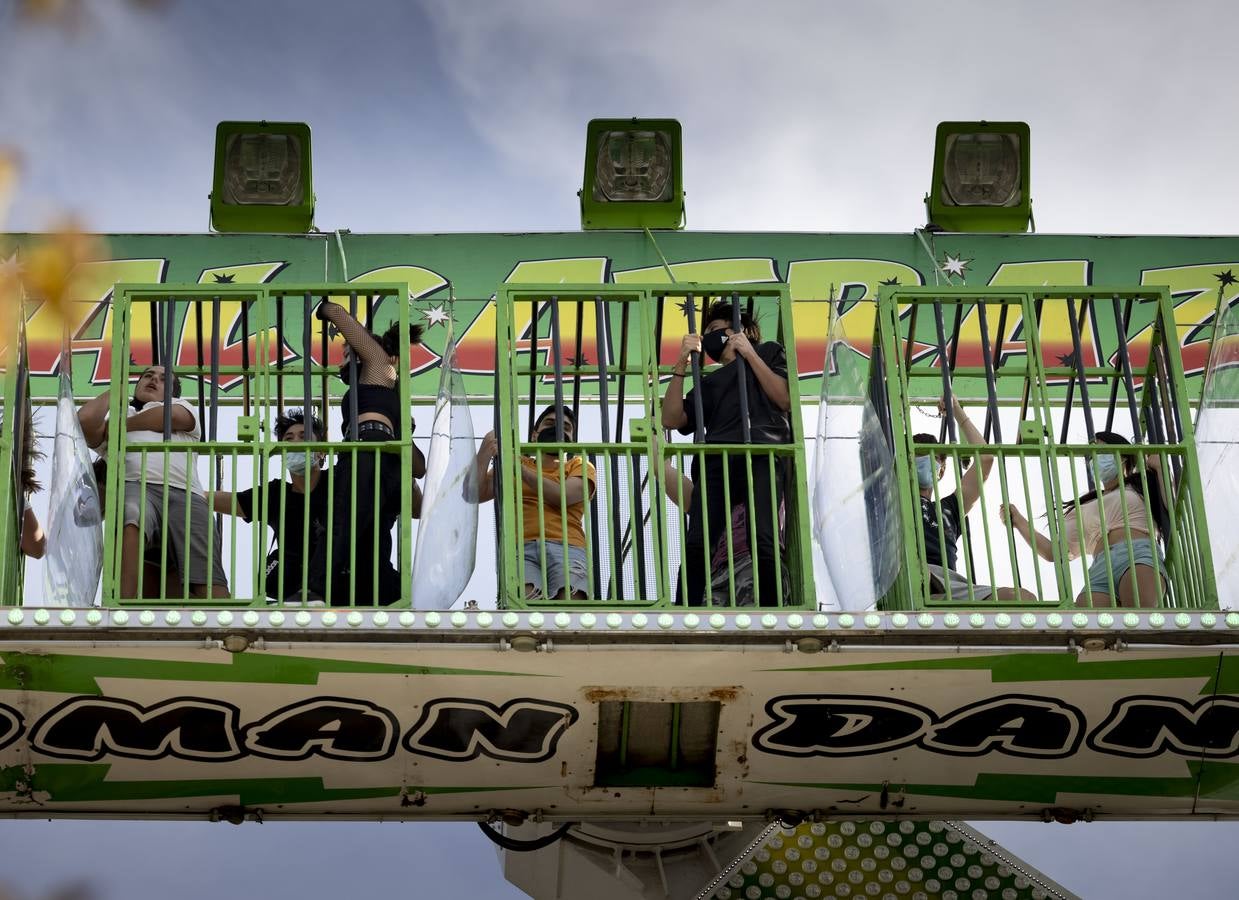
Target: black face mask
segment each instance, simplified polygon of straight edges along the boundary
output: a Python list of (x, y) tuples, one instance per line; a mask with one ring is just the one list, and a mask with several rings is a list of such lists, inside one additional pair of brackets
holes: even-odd
[[(536, 433), (535, 438), (535, 442), (540, 443), (545, 443), (556, 442), (556, 428), (553, 423), (545, 426)], [(564, 430), (564, 441), (572, 441), (571, 435), (566, 427)]]
[(706, 355), (714, 362), (721, 362), (722, 357), (728, 337), (724, 330), (720, 329), (704, 334), (702, 338), (702, 348)]

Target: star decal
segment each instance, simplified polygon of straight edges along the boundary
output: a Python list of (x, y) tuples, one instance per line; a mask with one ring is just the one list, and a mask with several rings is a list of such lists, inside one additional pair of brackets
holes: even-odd
[(683, 312), (686, 318), (691, 314), (699, 313), (695, 299), (691, 300), (689, 298), (685, 298), (678, 304), (678, 308)]
[(957, 255), (945, 254), (943, 262), (941, 266), (941, 271), (948, 275), (954, 275), (962, 278), (965, 274), (965, 269), (972, 260), (963, 258)]
[(899, 286), (899, 282), (897, 277), (892, 276), (890, 279), (882, 280), (878, 283), (883, 286)]
[(574, 367), (584, 367), (589, 365), (589, 361), (586, 355), (583, 353), (579, 356), (573, 356), (568, 358), (568, 365)]
[(18, 254), (15, 252), (6, 259), (0, 261), (0, 283), (8, 280), (17, 281), (23, 268), (18, 259)]
[(1227, 287), (1234, 284), (1239, 283), (1239, 280), (1233, 274), (1233, 270), (1226, 270), (1225, 272), (1215, 273), (1214, 277), (1218, 279), (1222, 287)]
[(447, 312), (442, 304), (437, 304), (419, 311), (429, 329), (437, 326), (446, 327), (447, 323), (451, 320), (451, 315)]
[(214, 283), (223, 284), (231, 284), (235, 282), (235, 274), (231, 273), (224, 273), (220, 274), (213, 274)]

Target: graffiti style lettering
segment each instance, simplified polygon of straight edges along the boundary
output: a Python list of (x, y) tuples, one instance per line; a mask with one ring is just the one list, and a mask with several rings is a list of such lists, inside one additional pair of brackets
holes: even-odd
[[(91, 380), (93, 384), (107, 383), (110, 377), (112, 334), (112, 319), (109, 301), (115, 284), (162, 282), (167, 266), (166, 258), (111, 260), (81, 264), (71, 275), (67, 296), (68, 319), (63, 321), (47, 306), (40, 304), (28, 313), (26, 326), (30, 370), (32, 375), (57, 375), (65, 328), (70, 332), (74, 357), (82, 353), (94, 362)], [(149, 363), (150, 347), (139, 340), (132, 343), (131, 353)], [(149, 329), (134, 333), (149, 334)]]
[[(447, 279), (438, 273), (423, 267), (406, 265), (380, 267), (360, 274), (351, 279), (349, 283), (361, 287), (367, 284), (402, 282), (408, 286), (406, 303), (428, 296), (448, 285)], [(440, 356), (423, 344), (410, 346), (410, 374), (414, 376), (437, 367)], [(328, 344), (328, 364), (339, 365), (343, 362), (344, 340), (336, 334)], [(317, 364), (323, 364), (321, 342), (316, 341), (310, 349), (310, 357)], [(375, 322), (383, 321), (382, 311), (389, 298), (380, 298), (374, 306)], [(410, 324), (424, 324), (419, 313), (410, 311)], [(348, 308), (350, 302), (348, 297), (335, 297), (335, 301)], [(363, 296), (359, 296), (359, 316), (364, 317), (361, 311), (365, 308)], [(394, 321), (398, 313), (392, 311), (390, 321)]]
[[(669, 267), (676, 284), (748, 284), (773, 283), (779, 281), (775, 261), (767, 257), (751, 258), (731, 258), (673, 263)], [(675, 363), (683, 334), (687, 333), (687, 323), (677, 308), (690, 291), (686, 286), (685, 296), (667, 297), (664, 301), (664, 321), (658, 355), (660, 364), (671, 365)], [(666, 269), (662, 265), (615, 272), (613, 277), (616, 284), (670, 284)], [(764, 325), (765, 337), (772, 340), (775, 322), (762, 322), (759, 314), (759, 325)], [(702, 307), (705, 298), (696, 297), (698, 309)], [(699, 319), (696, 324), (700, 330), (702, 324)]]
[(388, 711), (368, 702), (335, 697), (324, 697), (290, 705), (245, 728), (243, 732), (245, 749), (255, 755), (279, 759), (306, 759), (316, 755), (331, 759), (349, 761), (382, 760), (394, 754), (399, 726), (394, 716)]
[[(600, 284), (606, 282), (609, 261), (605, 256), (525, 261), (519, 262), (505, 279), (504, 284)], [(497, 311), (494, 303), (489, 301), (463, 331), (457, 346), (457, 357), (462, 373), (490, 375), (494, 373), (497, 335)], [(517, 303), (513, 312), (515, 341), (512, 351), (529, 353), (534, 326), (532, 303)], [(593, 362), (598, 359), (596, 325), (592, 314), (586, 316), (582, 329), (582, 355)], [(575, 353), (576, 339), (575, 316), (561, 316), (561, 345), (566, 357)], [(546, 351), (545, 364), (551, 363), (549, 346), (550, 321), (548, 316), (537, 323), (540, 349)]]
[(1115, 704), (1108, 717), (1088, 738), (1088, 746), (1100, 752), (1135, 758), (1151, 757), (1166, 752), (1192, 757), (1229, 758), (1239, 754), (1239, 697), (1206, 697), (1194, 703), (1176, 698), (1142, 696), (1126, 698)]
[(1067, 757), (1077, 751), (1084, 732), (1084, 715), (1080, 710), (1061, 701), (1031, 696), (1008, 695), (961, 708), (932, 727), (921, 741), (922, 747), (944, 753), (963, 755), (982, 755), (993, 750), (1013, 756), (1041, 758)]
[(0, 750), (9, 745), (21, 735), (23, 728), (23, 720), (20, 712), (4, 704), (0, 704)]
[(485, 756), (503, 761), (533, 763), (550, 759), (554, 754), (560, 737), (580, 716), (575, 708), (566, 704), (524, 698), (511, 700), (499, 706), (483, 701), (460, 698), (446, 698), (433, 701), (425, 706), (419, 718), (404, 739), (403, 745), (413, 753), (451, 761), (463, 761)]
[[(1019, 262), (1007, 262), (1000, 265), (988, 282), (989, 286), (1091, 285), (1092, 281), (1092, 262), (1084, 259), (1060, 259)], [(1046, 301), (1043, 308), (1039, 333), (1043, 365), (1054, 367), (1070, 364), (1074, 355), (1069, 308), (1062, 299)], [(1003, 350), (999, 364), (1005, 364), (1010, 358), (1027, 356), (1025, 336), (1032, 323), (1024, 323), (1017, 308), (1009, 317), (1007, 333), (1003, 335)], [(959, 365), (982, 365), (980, 342), (979, 320), (970, 315), (968, 330), (961, 333)], [(1101, 365), (1101, 355), (1098, 349), (1101, 339), (1088, 318), (1080, 329), (1081, 348), (1084, 365), (1089, 367)], [(1050, 383), (1065, 383), (1071, 379), (1061, 376), (1053, 376), (1046, 380)], [(996, 316), (989, 315), (990, 329), (996, 329)], [(991, 341), (997, 342), (997, 332), (991, 332)], [(1080, 316), (1079, 303), (1075, 315)]]
[(774, 721), (757, 732), (753, 739), (754, 746), (767, 753), (793, 757), (865, 755), (884, 752), (915, 744), (934, 720), (934, 714), (926, 708), (908, 702), (865, 697), (818, 695), (801, 695), (775, 698), (766, 705), (766, 711)]
[(55, 757), (95, 761), (110, 755), (147, 759), (169, 756), (189, 760), (217, 762), (238, 759), (243, 755), (235, 737), (239, 709), (229, 704), (196, 698), (175, 698), (146, 707), (128, 700), (81, 697), (66, 701), (51, 711), (39, 721), (31, 737), (34, 750)]
[[(787, 279), (793, 306), (793, 324), (796, 337), (797, 369), (802, 378), (822, 375), (827, 340), (832, 327), (836, 327), (850, 346), (867, 358), (873, 341), (876, 318), (876, 298), (883, 285), (917, 286), (925, 284), (922, 274), (911, 266), (890, 259), (839, 259), (796, 260), (789, 263)], [(837, 326), (831, 325), (831, 298), (844, 304)]]
[[(1220, 280), (1220, 273), (1239, 269), (1239, 261), (1141, 270), (1140, 284), (1167, 287), (1171, 292), (1178, 341), (1181, 347), (1185, 376), (1201, 374), (1207, 366), (1214, 317), (1217, 309), (1219, 287), (1223, 292), (1222, 301), (1224, 309), (1239, 298), (1239, 284), (1228, 284)], [(1131, 339), (1132, 366), (1138, 369), (1147, 365), (1153, 336), (1151, 322), (1143, 325)]]

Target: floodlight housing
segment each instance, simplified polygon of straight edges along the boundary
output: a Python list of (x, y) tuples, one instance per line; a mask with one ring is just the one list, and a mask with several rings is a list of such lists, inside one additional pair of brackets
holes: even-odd
[(312, 229), (314, 208), (312, 185), (310, 128), (304, 123), (222, 122), (217, 126), (214, 177), (211, 198), (211, 225), (218, 232), (306, 233)]
[(952, 232), (1024, 232), (1029, 229), (1031, 214), (1029, 163), (1029, 126), (1021, 122), (942, 122), (937, 127), (932, 184), (927, 203), (930, 227)]
[(580, 192), (582, 228), (587, 229), (679, 229), (684, 225), (684, 205), (682, 179), (682, 132), (680, 123), (673, 119), (634, 119), (595, 119), (588, 123), (583, 186)]

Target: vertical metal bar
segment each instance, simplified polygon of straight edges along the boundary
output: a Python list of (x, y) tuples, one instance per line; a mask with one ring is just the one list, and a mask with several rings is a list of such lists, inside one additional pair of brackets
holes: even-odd
[[(694, 432), (694, 443), (704, 443), (704, 419), (702, 395), (702, 382), (700, 353), (694, 351), (690, 356), (693, 381), (695, 427)], [(689, 293), (686, 301), (685, 310), (688, 322), (689, 335), (697, 334), (695, 296)]]
[[(595, 329), (598, 346), (598, 359), (600, 414), (601, 437), (604, 444), (611, 444), (611, 431), (609, 417), (610, 398), (607, 353), (609, 342), (609, 324), (601, 295), (596, 295), (594, 299)], [(618, 474), (614, 468), (614, 461), (607, 451), (605, 481), (608, 486), (608, 497), (612, 523), (607, 536), (607, 544), (611, 565), (611, 589), (609, 599), (622, 599), (622, 579), (618, 574), (622, 562), (621, 553), (617, 551), (615, 538), (618, 532)], [(595, 491), (592, 523), (594, 530), (592, 538), (598, 547), (599, 518), (596, 508), (597, 493)]]
[(1076, 319), (1075, 300), (1069, 296), (1067, 300), (1073, 347), (1074, 364), (1080, 389), (1080, 395), (1088, 439), (1091, 444), (1095, 437), (1095, 431), (1087, 385), (1087, 379), (1084, 373), (1084, 362), (1082, 350), (1081, 331), (1081, 323), (1090, 305), (1090, 301), (1087, 297), (1081, 298), (1080, 320)]
[[(170, 440), (172, 431), (171, 427), (174, 373), (172, 364), (173, 360), (172, 346), (173, 342), (174, 312), (173, 299), (170, 295), (166, 301), (165, 324), (165, 342), (163, 357), (165, 359), (164, 372), (163, 435), (165, 443)], [(167, 481), (165, 469), (165, 486)]]
[(204, 364), (203, 331), (204, 319), (202, 306), (204, 301), (201, 297), (193, 300), (195, 312), (196, 332), (196, 352), (197, 370), (196, 377), (198, 384), (198, 407), (200, 416), (206, 407), (205, 400), (205, 386), (203, 374)]
[(241, 304), (242, 342), (241, 348), (243, 376), (243, 398), (245, 414), (250, 414), (251, 410), (250, 383), (250, 367), (249, 340), (250, 336), (249, 325), (249, 302), (242, 298)]
[[(359, 415), (358, 400), (359, 377), (357, 355), (350, 350), (348, 368), (349, 400), (349, 432), (346, 440), (358, 441), (359, 430), (358, 419)], [(350, 291), (350, 304), (349, 313), (355, 320), (357, 316), (357, 291)]]
[[(905, 344), (905, 356), (904, 363), (905, 371), (910, 371), (913, 363), (913, 348), (915, 341), (918, 313), (921, 304), (911, 304), (911, 310), (909, 323), (908, 338)], [(830, 336), (828, 327), (827, 341), (829, 342)]]
[(529, 412), (528, 433), (532, 435), (536, 420), (537, 412), (536, 408), (537, 402), (538, 374), (537, 376), (539, 346), (539, 323), (541, 311), (539, 301), (535, 299), (532, 303), (532, 314), (530, 339), (529, 368), (530, 383), (529, 390)]
[[(954, 304), (955, 314), (951, 335), (950, 348), (947, 359), (947, 363), (952, 379), (956, 365), (962, 321), (962, 301)], [(953, 443), (956, 439), (953, 415), (946, 414), (939, 430), (939, 442), (943, 442), (949, 432)], [(946, 392), (943, 397), (947, 397)]]
[(284, 349), (285, 345), (284, 326), (284, 297), (281, 293), (275, 297), (276, 315), (276, 342), (277, 394), (278, 414), (282, 415), (285, 409), (284, 386), (284, 376), (285, 358)]
[(622, 443), (624, 430), (624, 412), (628, 357), (629, 325), (631, 302), (626, 301), (622, 303), (621, 320), (619, 375), (617, 389), (616, 414), (614, 439), (616, 443)]
[(161, 359), (160, 344), (162, 340), (163, 330), (161, 323), (161, 303), (152, 297), (149, 302), (151, 331), (150, 342), (152, 358), (151, 365), (161, 365)]
[[(747, 365), (744, 359), (737, 353), (734, 360), (737, 367), (738, 394), (740, 410), (743, 442), (747, 444), (751, 442), (751, 433)], [(732, 315), (732, 330), (736, 333), (742, 333), (741, 317), (738, 293), (733, 293), (731, 297)]]
[[(951, 365), (947, 351), (947, 346), (941, 300), (936, 298), (933, 302), (935, 318), (935, 324), (938, 342), (938, 350), (943, 390), (942, 394), (946, 409), (944, 416), (943, 428), (949, 435), (951, 443), (957, 442), (957, 438), (953, 413), (953, 394), (951, 382)], [(942, 442), (944, 435), (940, 432), (939, 441)]]
[[(320, 332), (320, 343), (321, 351), (319, 367), (320, 375), (320, 399), (321, 419), (325, 429), (328, 418), (329, 390), (328, 372), (329, 352), (329, 340), (327, 323), (323, 322)], [(311, 440), (317, 440), (318, 436), (313, 433), (312, 420), (307, 418), (305, 422), (306, 433)], [(328, 300), (328, 296), (324, 294), (324, 303)], [(399, 422), (392, 425), (398, 426)]]
[[(1127, 397), (1129, 412), (1132, 421), (1133, 435), (1136, 443), (1143, 443), (1144, 438), (1140, 424), (1140, 418), (1135, 397), (1134, 379), (1131, 367), (1127, 336), (1132, 310), (1133, 300), (1128, 297), (1121, 319), (1119, 313), (1119, 301), (1117, 295), (1112, 298), (1113, 309), (1118, 339), (1118, 352), (1122, 375)], [(1111, 416), (1113, 416), (1114, 399), (1111, 403)]]
[(221, 313), (221, 299), (218, 295), (212, 298), (211, 376), (211, 414), (209, 420), (209, 440), (214, 442), (217, 438), (217, 433), (219, 413), (219, 386), (220, 374), (219, 370)]
[[(1032, 384), (1032, 373), (1041, 367), (1033, 365), (1028, 337), (1029, 331), (1024, 329), (1026, 353), (1025, 352), (1026, 373), (1020, 411), (1019, 422), (1023, 421), (1026, 415), (1030, 397), (1030, 391)], [(1034, 302), (1034, 322), (1032, 331), (1034, 335), (1039, 334), (1039, 327), (1043, 306), (1043, 298), (1037, 297)], [(1046, 422), (1046, 428), (1050, 428), (1050, 423)], [(1038, 340), (1037, 347), (1041, 346)]]
[[(1008, 303), (1002, 303), (997, 330), (997, 341), (993, 358), (993, 365), (996, 373), (1001, 368), (1003, 347), (1005, 342), (1006, 330), (1006, 320), (1009, 307)], [(993, 425), (988, 409), (983, 430), (983, 435), (988, 443)], [(993, 420), (998, 418), (996, 412)]]
[(304, 424), (306, 429), (312, 430), (313, 403), (312, 388), (311, 356), (312, 344), (312, 327), (311, 316), (312, 294), (307, 291), (303, 297), (302, 357), (303, 405)]
[[(992, 422), (996, 443), (1002, 443), (1002, 439), (999, 418), (994, 359), (991, 355), (991, 346), (986, 311), (986, 304), (982, 301), (978, 301), (978, 313), (983, 356), (987, 383), (987, 414), (986, 418), (987, 426)], [(988, 432), (986, 438), (988, 442)]]
[(563, 375), (562, 368), (562, 348), (560, 322), (558, 306), (559, 300), (558, 296), (551, 296), (550, 301), (551, 329), (551, 347), (553, 359), (552, 365), (554, 377), (553, 393), (555, 406), (555, 416), (556, 442), (564, 442), (564, 424), (561, 410), (564, 405)]

